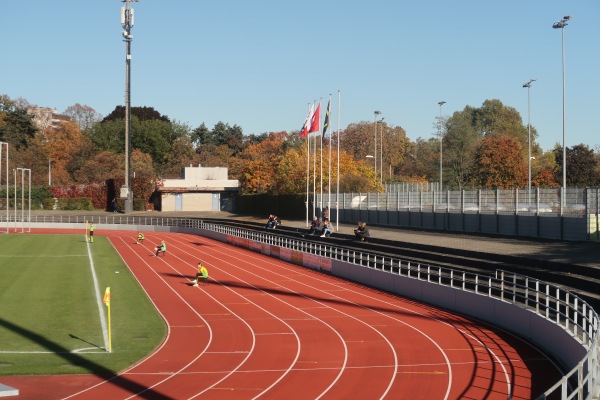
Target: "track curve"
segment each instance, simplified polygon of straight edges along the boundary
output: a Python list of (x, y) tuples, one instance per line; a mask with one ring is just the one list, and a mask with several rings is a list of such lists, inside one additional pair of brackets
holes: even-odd
[[(114, 377), (82, 376), (45, 377), (5, 377), (2, 382), (20, 388), (20, 399), (282, 399), (484, 399), (529, 399), (558, 379), (560, 374), (552, 363), (532, 346), (499, 329), (416, 302), (206, 238), (187, 234), (147, 233), (145, 245), (135, 245), (130, 232), (104, 231), (107, 236), (162, 315), (168, 326), (168, 336), (159, 349), (145, 359)], [(211, 278), (208, 286), (190, 286), (199, 258), (208, 266)], [(153, 257), (153, 243), (162, 239), (169, 243), (166, 257)]]

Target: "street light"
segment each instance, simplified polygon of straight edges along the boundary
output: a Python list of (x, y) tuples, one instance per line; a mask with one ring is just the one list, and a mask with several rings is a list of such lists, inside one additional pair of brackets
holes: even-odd
[[(381, 183), (383, 183), (383, 142), (384, 130), (384, 126), (382, 125), (382, 128), (380, 132), (380, 179)], [(378, 124), (383, 124), (384, 120), (383, 116), (378, 122)]]
[(374, 111), (375, 126), (374, 131), (374, 150), (375, 172), (375, 176), (377, 176), (377, 118), (381, 113), (381, 111)]
[(440, 138), (440, 175), (439, 179), (440, 185), (439, 190), (442, 191), (443, 184), (442, 173), (443, 158), (442, 153), (442, 135), (441, 131), (442, 119), (442, 106), (447, 102), (443, 101), (439, 101), (438, 104), (440, 108), (440, 112), (438, 126), (438, 135)]
[(574, 17), (571, 16), (564, 16), (560, 21), (553, 24), (553, 29), (561, 29), (562, 43), (562, 80), (563, 102), (563, 193), (561, 196), (562, 202), (564, 205), (564, 198), (566, 190), (566, 143), (565, 120), (565, 56), (564, 33), (564, 28), (568, 25), (567, 22)]
[(125, 102), (125, 181), (124, 185), (121, 189), (120, 197), (125, 199), (125, 213), (132, 212), (133, 194), (130, 188), (130, 132), (131, 124), (130, 91), (131, 71), (130, 67), (131, 61), (131, 43), (132, 39), (131, 30), (134, 24), (134, 11), (131, 7), (131, 2), (137, 2), (140, 0), (122, 0), (126, 5), (121, 8), (121, 25), (124, 30), (122, 33), (126, 46), (126, 79)]
[(523, 85), (523, 87), (528, 89), (528, 197), (529, 199), (531, 188), (531, 162), (532, 158), (531, 153), (531, 135), (530, 112), (530, 90), (532, 83), (537, 80), (533, 78)]

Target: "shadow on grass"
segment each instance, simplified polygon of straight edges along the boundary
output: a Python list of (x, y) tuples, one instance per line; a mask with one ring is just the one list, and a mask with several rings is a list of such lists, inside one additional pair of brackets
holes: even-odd
[(70, 337), (74, 339), (78, 340), (91, 346), (101, 350), (105, 350), (104, 348), (99, 346), (96, 344), (90, 342), (75, 335), (71, 334), (69, 334)]
[(50, 351), (55, 352), (57, 356), (62, 358), (71, 364), (80, 366), (85, 368), (91, 373), (107, 381), (106, 384), (119, 387), (129, 392), (139, 398), (158, 400), (175, 400), (175, 399), (152, 389), (148, 388), (122, 376), (116, 375), (111, 371), (105, 367), (84, 358), (77, 354), (68, 352), (69, 350), (31, 331), (0, 318), (0, 325), (13, 332), (21, 336), (37, 343)]

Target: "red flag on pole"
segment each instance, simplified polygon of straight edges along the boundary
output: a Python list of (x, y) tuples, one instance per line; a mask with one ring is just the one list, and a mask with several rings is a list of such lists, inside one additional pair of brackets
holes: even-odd
[(320, 134), (320, 111), (321, 103), (317, 106), (317, 108), (312, 116), (311, 121), (310, 128), (308, 134), (316, 132)]

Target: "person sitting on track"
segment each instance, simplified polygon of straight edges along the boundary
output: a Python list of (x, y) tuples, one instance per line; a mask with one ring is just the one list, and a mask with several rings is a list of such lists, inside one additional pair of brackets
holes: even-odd
[(166, 253), (166, 244), (164, 240), (162, 240), (160, 245), (159, 245), (155, 247), (155, 252), (156, 250), (155, 256), (157, 256), (161, 253), (163, 253), (164, 256)]
[(136, 244), (143, 244), (144, 238), (145, 238), (143, 233), (142, 232), (138, 232), (138, 236)]
[(204, 284), (202, 285), (206, 285), (208, 281), (208, 271), (206, 267), (201, 263), (203, 262), (198, 262), (198, 271), (195, 276), (193, 283), (193, 286), (198, 286), (198, 282), (200, 278)]

